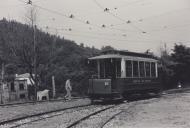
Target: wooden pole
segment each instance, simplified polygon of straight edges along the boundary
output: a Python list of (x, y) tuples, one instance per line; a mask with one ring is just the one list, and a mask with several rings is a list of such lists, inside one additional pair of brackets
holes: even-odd
[(37, 58), (36, 45), (36, 25), (33, 25), (33, 41), (34, 55), (34, 81), (35, 95), (35, 100), (37, 100)]
[(3, 104), (3, 89), (4, 75), (4, 71), (5, 73), (4, 68), (4, 63), (2, 63), (1, 76), (1, 83), (0, 88), (1, 100), (1, 104)]
[(56, 95), (55, 84), (55, 79), (53, 75), (52, 77), (52, 87), (53, 97), (54, 99)]

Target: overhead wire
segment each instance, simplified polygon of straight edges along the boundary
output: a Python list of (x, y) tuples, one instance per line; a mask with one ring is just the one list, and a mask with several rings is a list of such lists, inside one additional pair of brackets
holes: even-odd
[[(148, 43), (159, 42), (162, 40), (135, 40), (125, 39), (121, 39), (107, 38), (103, 38), (95, 36), (91, 36), (87, 35), (76, 34), (64, 33), (65, 35), (69, 35), (83, 37), (91, 38), (105, 40), (112, 41), (112, 40), (116, 41), (120, 41), (128, 43), (132, 42), (135, 43), (139, 42)], [(167, 40), (167, 43), (172, 43), (170, 44), (176, 43), (183, 42), (185, 41), (178, 41), (174, 40), (176, 41), (172, 40)], [(190, 44), (190, 41), (187, 41), (186, 44)], [(129, 41), (131, 42), (126, 42)]]
[[(138, 20), (134, 20), (130, 21), (133, 23), (142, 22), (145, 20), (158, 17), (161, 16), (170, 14), (176, 12), (183, 10), (185, 10), (190, 9), (189, 7), (186, 8), (178, 9), (167, 12), (157, 15), (155, 15), (147, 17), (141, 18)], [(159, 31), (157, 32), (164, 31), (169, 29), (173, 29), (174, 28), (170, 28), (166, 26), (167, 27), (163, 26), (164, 28), (159, 29), (149, 30), (149, 32), (155, 32)], [(109, 25), (112, 27), (121, 25), (125, 25), (127, 23), (117, 23), (119, 24), (115, 24)]]
[(136, 26), (130, 22), (131, 23), (127, 22), (131, 20), (126, 20), (118, 16), (113, 13), (111, 13), (109, 9), (104, 7), (98, 2), (96, 1), (98, 0), (93, 0), (96, 5), (100, 8), (104, 10), (104, 12), (106, 12), (117, 19), (125, 23), (130, 25), (134, 28), (143, 33), (147, 33), (146, 32)]
[[(48, 12), (53, 13), (60, 16), (67, 18), (71, 20), (74, 20), (83, 24), (92, 26), (96, 28), (102, 29), (103, 28), (113, 30), (121, 31), (124, 32), (122, 31), (129, 32), (134, 32), (136, 31), (131, 31), (124, 29), (114, 28), (104, 27), (90, 23), (87, 23), (88, 20), (86, 21), (79, 19), (75, 16), (72, 14), (70, 16), (59, 12), (54, 10), (43, 7), (36, 4), (31, 3), (33, 4), (31, 5), (35, 5), (34, 6), (39, 8), (40, 9), (44, 10)], [(28, 3), (22, 0), (18, 0), (21, 2), (23, 2), (27, 4)]]
[(119, 33), (115, 34), (117, 33), (112, 33), (110, 34), (101, 32), (87, 31), (81, 31), (76, 29), (66, 28), (55, 28), (47, 26), (48, 27), (40, 27), (42, 28), (50, 30), (48, 29), (50, 29), (62, 31), (71, 32), (75, 32), (82, 33), (91, 34), (103, 36), (116, 36), (125, 37), (128, 36), (124, 33), (118, 34)]
[[(62, 13), (49, 9), (45, 8), (35, 4), (35, 6), (39, 8), (47, 11), (58, 15), (63, 16), (66, 18), (67, 18), (71, 19), (70, 17)], [(80, 22), (84, 24), (86, 24), (86, 22), (82, 21), (83, 20), (78, 20), (76, 17), (75, 18), (71, 18), (73, 19), (76, 20), (76, 18), (78, 22)], [(126, 30), (118, 29), (117, 29), (109, 28), (115, 30), (125, 31)], [(100, 5), (102, 9), (104, 7), (99, 4), (98, 6), (100, 7)], [(18, 0), (25, 3), (26, 3), (26, 2), (22, 0)], [(103, 27), (97, 26), (95, 27), (101, 28)], [(95, 26), (91, 24), (90, 24), (90, 25)], [(97, 0), (95, 0), (95, 1), (96, 1)], [(108, 27), (107, 26), (107, 28), (108, 28)], [(88, 25), (88, 24), (87, 24), (87, 25)]]
[[(171, 13), (179, 12), (180, 11), (190, 9), (189, 7), (187, 8), (178, 9), (166, 12), (161, 14), (155, 15), (150, 16), (146, 17), (143, 18), (143, 17), (138, 20), (132, 20), (130, 21), (134, 23), (139, 22), (144, 22), (142, 21), (150, 19), (154, 18), (154, 19), (161, 16), (166, 15), (171, 15)], [(119, 23), (117, 24), (112, 24), (112, 26), (124, 25), (126, 23)]]
[[(71, 33), (67, 33), (70, 31), (63, 31), (64, 30), (53, 28), (60, 32), (60, 30), (62, 34), (63, 32), (63, 35), (69, 35), (73, 36), (82, 37), (91, 38), (101, 40), (103, 39), (111, 41), (111, 40), (118, 41), (123, 41), (121, 42), (125, 41), (128, 42), (126, 41), (135, 42), (142, 42), (147, 43), (160, 42), (159, 38), (158, 40), (156, 39), (152, 40), (142, 39), (135, 40), (127, 39), (121, 39), (109, 38), (105, 37), (107, 38), (103, 37), (99, 37), (101, 36), (96, 34), (91, 35), (90, 33), (83, 34), (79, 34), (77, 31), (77, 33), (73, 33), (73, 31), (71, 31), (69, 32)], [(165, 40), (168, 42), (172, 43), (185, 42), (183, 41), (169, 40)], [(55, 32), (53, 31), (49, 30), (51, 31), (49, 32)], [(113, 37), (112, 35), (111, 37)]]
[[(109, 8), (109, 10), (114, 11), (118, 10), (124, 7), (129, 6), (133, 4), (139, 3), (144, 1), (146, 0), (137, 0), (133, 2), (127, 2), (127, 5), (123, 5), (112, 7), (114, 8)], [(97, 11), (93, 12), (86, 11), (85, 14), (95, 14), (104, 12), (102, 9), (101, 11)], [(83, 13), (84, 13), (84, 12), (83, 11)]]

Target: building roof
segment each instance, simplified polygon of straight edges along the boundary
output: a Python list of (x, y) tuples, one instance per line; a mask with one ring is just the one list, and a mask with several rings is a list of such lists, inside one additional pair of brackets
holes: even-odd
[(29, 73), (25, 73), (23, 74), (17, 75), (15, 79), (16, 80), (26, 80), (28, 85), (32, 85), (34, 82), (31, 77)]
[(17, 74), (16, 78), (30, 78), (31, 77), (29, 73), (26, 73), (18, 75)]

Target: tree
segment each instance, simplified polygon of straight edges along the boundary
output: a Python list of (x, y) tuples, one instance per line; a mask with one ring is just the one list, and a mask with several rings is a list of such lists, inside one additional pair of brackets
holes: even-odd
[[(83, 93), (87, 90), (88, 79), (91, 73), (87, 65), (87, 58), (94, 56), (98, 54), (101, 51), (93, 47), (81, 47), (74, 42), (60, 37), (43, 32), (36, 28), (36, 39), (37, 43), (36, 47), (37, 57), (37, 66), (38, 80), (42, 86), (44, 87), (40, 86), (40, 90), (45, 88), (51, 90), (51, 78), (53, 74), (55, 76), (55, 80), (56, 88), (58, 93), (64, 93), (64, 86), (65, 81), (68, 77), (73, 78), (72, 82), (74, 91), (78, 92)], [(33, 31), (32, 27), (26, 24), (22, 24), (15, 21), (0, 20), (0, 53), (2, 53), (3, 60), (4, 60), (7, 73), (13, 74), (15, 73), (19, 74), (29, 72), (33, 74), (34, 67), (33, 60), (33, 56), (34, 52), (33, 47)]]
[(176, 62), (175, 66), (173, 68), (175, 75), (175, 77), (178, 81), (183, 82), (190, 82), (189, 78), (190, 74), (190, 48), (185, 46), (186, 45), (178, 44), (180, 45), (176, 44), (175, 44), (172, 55), (171, 56), (174, 62)]
[(175, 64), (176, 63), (172, 60), (171, 55), (170, 55), (166, 45), (165, 43), (163, 48), (162, 46), (160, 49), (160, 56), (161, 54), (160, 61), (161, 65), (159, 69), (160, 69), (159, 72), (162, 82), (163, 86), (163, 88), (167, 89), (170, 88), (176, 87), (176, 80), (175, 82), (173, 78), (174, 72), (172, 68)]
[(111, 46), (104, 46), (101, 48), (101, 52), (102, 51), (115, 50), (117, 50)]

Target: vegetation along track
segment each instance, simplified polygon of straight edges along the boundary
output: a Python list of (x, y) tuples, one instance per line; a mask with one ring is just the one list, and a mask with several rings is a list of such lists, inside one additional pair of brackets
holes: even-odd
[[(14, 128), (27, 124), (41, 120), (48, 118), (52, 118), (51, 117), (62, 115), (60, 113), (51, 115), (50, 116), (47, 114), (57, 113), (55, 112), (60, 112), (71, 109), (80, 108), (86, 107), (88, 106), (92, 106), (89, 104), (87, 105), (83, 105), (71, 107), (60, 109), (50, 111), (46, 112), (39, 113), (37, 114), (29, 115), (17, 118), (4, 121), (0, 122), (0, 128), (2, 127), (3, 128), (5, 127)], [(31, 120), (28, 119), (31, 119), (31, 118), (35, 118)], [(30, 120), (29, 121), (28, 121), (26, 120)], [(41, 117), (42, 116), (44, 117)]]

